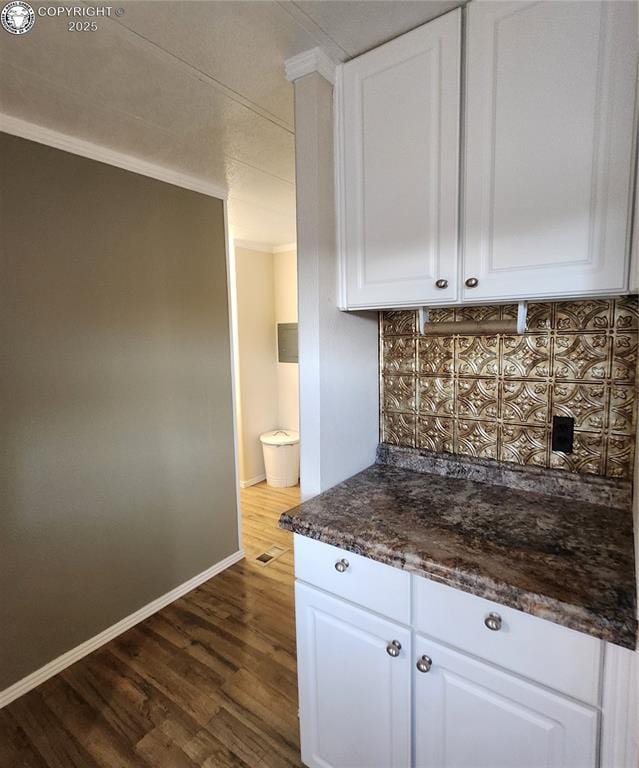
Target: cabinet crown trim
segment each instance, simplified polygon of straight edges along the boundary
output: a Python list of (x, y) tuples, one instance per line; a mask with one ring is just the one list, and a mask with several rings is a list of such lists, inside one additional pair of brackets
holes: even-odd
[(315, 47), (290, 58), (285, 61), (285, 72), (287, 80), (293, 82), (311, 73), (316, 72), (333, 85), (335, 84), (336, 69), (336, 65), (328, 55), (319, 47)]

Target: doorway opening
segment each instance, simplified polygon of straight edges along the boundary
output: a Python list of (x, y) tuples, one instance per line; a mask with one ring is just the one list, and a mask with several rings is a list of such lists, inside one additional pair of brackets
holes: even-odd
[[(299, 375), (297, 333), (298, 312), (296, 243), (273, 247), (231, 239), (229, 263), (234, 350), (237, 439), (242, 544), (247, 560), (254, 560), (275, 545), (283, 543), (276, 524), (283, 505), (292, 506), (299, 497)], [(262, 501), (259, 510), (245, 503), (248, 497)], [(268, 492), (263, 494), (245, 493), (248, 488), (258, 492), (261, 486)]]

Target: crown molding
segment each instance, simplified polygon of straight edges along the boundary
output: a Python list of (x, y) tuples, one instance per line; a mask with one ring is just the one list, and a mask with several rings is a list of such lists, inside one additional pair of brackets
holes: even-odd
[(297, 242), (288, 243), (283, 245), (276, 246), (272, 249), (274, 254), (291, 252), (297, 250)]
[(118, 152), (94, 143), (82, 140), (0, 112), (0, 131), (91, 159), (183, 188), (221, 199), (226, 199), (229, 193), (226, 188), (189, 175), (160, 166), (130, 155)]
[(252, 251), (273, 254), (273, 246), (265, 243), (240, 239), (234, 239), (234, 247)]
[(316, 72), (326, 79), (331, 85), (335, 83), (336, 64), (330, 58), (321, 48), (316, 47), (290, 58), (285, 61), (285, 69), (286, 77), (289, 81), (293, 82), (306, 75)]
[(297, 250), (297, 246), (296, 242), (276, 246), (265, 243), (240, 239), (234, 239), (233, 241), (236, 248), (272, 254), (283, 253)]
[(297, 25), (308, 34), (323, 51), (335, 62), (341, 62), (351, 58), (346, 50), (337, 43), (301, 8), (289, 0), (276, 0), (277, 6), (285, 13), (294, 20)]

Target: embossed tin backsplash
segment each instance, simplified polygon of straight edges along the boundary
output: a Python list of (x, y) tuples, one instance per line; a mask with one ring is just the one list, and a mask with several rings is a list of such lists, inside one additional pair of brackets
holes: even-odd
[[(631, 478), (634, 460), (636, 411), (635, 382), (639, 322), (637, 296), (614, 299), (530, 304), (526, 335), (455, 336), (419, 336), (415, 311), (391, 311), (380, 313), (381, 440), (388, 443), (585, 473)], [(516, 317), (516, 305), (430, 310), (430, 321), (473, 319), (503, 319)], [(568, 454), (551, 451), (551, 427), (553, 415), (572, 416), (575, 420), (574, 453)]]

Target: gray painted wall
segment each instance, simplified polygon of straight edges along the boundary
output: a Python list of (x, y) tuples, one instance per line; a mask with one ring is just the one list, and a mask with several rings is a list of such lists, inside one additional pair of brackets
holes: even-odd
[(224, 225), (222, 201), (11, 136), (0, 134), (1, 239), (0, 266), (0, 690), (197, 574), (238, 549)]

